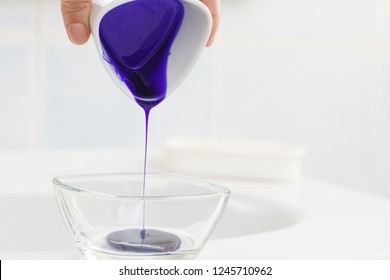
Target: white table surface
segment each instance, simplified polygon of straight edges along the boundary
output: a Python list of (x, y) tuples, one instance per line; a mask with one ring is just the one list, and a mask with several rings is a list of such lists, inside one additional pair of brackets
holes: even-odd
[[(244, 236), (210, 240), (199, 256), (199, 259), (390, 259), (390, 200), (385, 198), (308, 178), (294, 184), (271, 182), (237, 180), (214, 178), (215, 182), (222, 183), (230, 187), (232, 191), (232, 196), (244, 194), (260, 201), (271, 201), (287, 205), (301, 215), (298, 222), (289, 226), (274, 230)], [(135, 155), (122, 152), (102, 154), (90, 153), (80, 155), (80, 153), (49, 153), (30, 154), (16, 153), (0, 154), (0, 196), (5, 194), (25, 192), (43, 193), (51, 192), (51, 180), (54, 175), (78, 173), (81, 169), (83, 173), (122, 171), (140, 164), (125, 160)], [(22, 252), (12, 253), (2, 252), (0, 247), (0, 259), (80, 259), (77, 250)]]

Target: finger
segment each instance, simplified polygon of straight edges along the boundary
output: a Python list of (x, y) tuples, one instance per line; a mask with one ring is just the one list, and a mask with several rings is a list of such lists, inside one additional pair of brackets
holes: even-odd
[(209, 9), (211, 13), (213, 22), (212, 24), (212, 28), (206, 47), (210, 47), (211, 46), (213, 42), (217, 31), (219, 26), (220, 20), (220, 0), (201, 0)]
[(92, 4), (91, 1), (93, 0), (61, 0), (61, 7), (64, 24), (69, 38), (72, 43), (79, 45), (83, 44), (87, 42), (90, 36), (89, 16), (91, 9)]

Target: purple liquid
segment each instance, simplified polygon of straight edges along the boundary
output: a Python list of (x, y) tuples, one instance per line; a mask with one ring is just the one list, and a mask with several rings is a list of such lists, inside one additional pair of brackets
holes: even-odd
[(170, 53), (170, 49), (179, 30), (184, 16), (184, 7), (180, 0), (138, 0), (123, 4), (113, 9), (106, 14), (101, 21), (99, 30), (100, 38), (104, 52), (104, 57), (113, 67), (120, 80), (123, 81), (133, 95), (137, 103), (146, 111), (148, 111), (161, 102), (166, 97), (167, 83), (167, 64)]
[[(149, 115), (152, 108), (165, 99), (167, 88), (167, 65), (171, 47), (181, 26), (184, 15), (184, 7), (180, 0), (137, 0), (120, 5), (111, 10), (102, 18), (99, 29), (99, 33), (102, 46), (104, 59), (112, 66), (118, 77), (127, 87), (133, 95), (135, 100), (143, 109), (145, 113), (145, 142), (143, 185), (142, 195), (145, 196), (146, 184), (146, 171)], [(148, 241), (148, 234), (145, 228), (145, 200), (143, 206), (143, 224), (139, 236), (143, 244)], [(108, 240), (108, 243), (115, 247), (118, 241)], [(163, 238), (165, 232), (159, 232), (158, 236)], [(127, 237), (119, 232), (116, 236)]]
[(180, 238), (174, 234), (157, 230), (148, 230), (142, 240), (141, 238), (139, 229), (127, 229), (113, 232), (107, 235), (106, 240), (110, 246), (122, 251), (127, 251), (141, 253), (168, 253), (173, 252), (179, 249), (181, 244)]

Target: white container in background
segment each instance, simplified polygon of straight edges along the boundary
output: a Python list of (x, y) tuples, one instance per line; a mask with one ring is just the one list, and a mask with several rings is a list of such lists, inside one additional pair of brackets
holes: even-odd
[(302, 161), (305, 154), (305, 148), (301, 146), (288, 143), (264, 142), (241, 140), (237, 141), (210, 139), (196, 139), (174, 138), (168, 140), (165, 147), (165, 155), (164, 162), (165, 168), (172, 172), (185, 174), (189, 174), (254, 179), (281, 180), (286, 181), (297, 180), (301, 177)]

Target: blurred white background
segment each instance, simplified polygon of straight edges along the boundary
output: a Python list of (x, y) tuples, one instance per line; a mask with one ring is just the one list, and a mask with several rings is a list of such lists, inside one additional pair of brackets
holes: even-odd
[[(223, 17), (220, 31), (213, 47), (206, 50), (193, 71), (180, 88), (151, 113), (151, 151), (162, 149), (166, 139), (175, 135), (192, 137), (232, 139), (252, 139), (264, 141), (286, 141), (306, 145), (308, 152), (304, 165), (304, 175), (383, 195), (390, 196), (390, 0), (331, 0), (323, 1), (301, 0), (221, 0)], [(0, 151), (21, 150), (82, 150), (143, 149), (144, 123), (142, 110), (119, 91), (103, 69), (92, 41), (81, 47), (68, 43), (62, 22), (59, 0), (0, 0)]]

